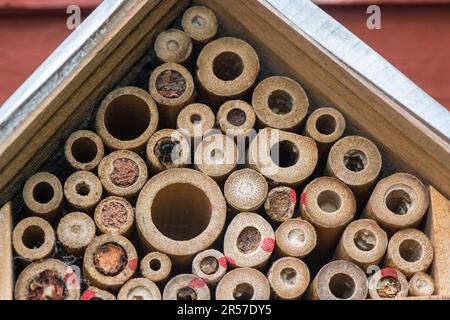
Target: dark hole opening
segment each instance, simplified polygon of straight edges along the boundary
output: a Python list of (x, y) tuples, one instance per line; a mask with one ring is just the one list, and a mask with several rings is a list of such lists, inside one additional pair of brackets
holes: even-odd
[(289, 141), (281, 141), (273, 145), (270, 152), (272, 160), (277, 166), (285, 168), (292, 166), (296, 164), (299, 158), (299, 151), (295, 145), (295, 144)]
[(240, 126), (244, 124), (246, 120), (246, 113), (242, 110), (238, 108), (234, 108), (228, 112), (227, 117), (227, 121), (234, 126)]
[(39, 203), (44, 204), (48, 203), (53, 199), (54, 195), (54, 191), (52, 185), (47, 182), (40, 182), (34, 187), (33, 194), (33, 198)]
[(94, 160), (97, 155), (98, 150), (96, 145), (95, 142), (90, 139), (86, 137), (81, 137), (73, 142), (71, 149), (71, 151), (73, 158), (77, 161), (81, 163), (88, 163)]
[(216, 57), (213, 62), (213, 71), (216, 77), (222, 80), (226, 81), (230, 81), (235, 79), (241, 75), (243, 71), (244, 67), (243, 62), (240, 56), (233, 52), (223, 52)]
[(239, 283), (234, 290), (233, 295), (234, 299), (237, 300), (250, 300), (253, 298), (254, 294), (254, 287), (247, 283)]
[(35, 225), (31, 225), (24, 230), (22, 237), (22, 241), (25, 246), (30, 249), (37, 249), (41, 247), (44, 243), (45, 241), (45, 234), (44, 230), (40, 227)]
[(318, 132), (325, 135), (329, 135), (333, 133), (336, 129), (336, 122), (335, 118), (330, 115), (326, 114), (319, 116), (316, 121), (316, 128)]
[(367, 163), (367, 158), (365, 154), (361, 151), (357, 150), (349, 150), (344, 156), (344, 164), (347, 168), (348, 169), (354, 172), (358, 172), (362, 170), (366, 167)]
[(276, 114), (281, 115), (287, 114), (292, 111), (293, 107), (293, 100), (290, 94), (287, 92), (283, 90), (274, 90), (270, 95), (268, 99), (268, 105), (272, 112)]

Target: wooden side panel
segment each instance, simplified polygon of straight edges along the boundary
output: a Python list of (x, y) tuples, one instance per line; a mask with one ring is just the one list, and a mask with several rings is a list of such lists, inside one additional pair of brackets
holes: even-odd
[(4, 207), (0, 209), (0, 300), (13, 300), (13, 266), (12, 243), (12, 211), (11, 204), (9, 201)]

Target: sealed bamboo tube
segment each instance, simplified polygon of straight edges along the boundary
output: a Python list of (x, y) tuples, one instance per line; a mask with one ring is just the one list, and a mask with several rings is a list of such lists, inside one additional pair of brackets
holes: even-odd
[(190, 163), (190, 143), (179, 131), (172, 129), (163, 129), (156, 132), (150, 139), (147, 145), (146, 151), (147, 161), (151, 168), (152, 173), (158, 173), (166, 169), (187, 167)]
[(216, 286), (217, 284), (227, 272), (227, 262), (226, 258), (224, 254), (214, 249), (208, 249), (197, 254), (193, 260), (192, 265), (192, 273), (205, 281), (206, 284), (210, 286)]
[(301, 196), (301, 217), (313, 225), (317, 233), (317, 245), (315, 253), (324, 258), (330, 256), (338, 243), (340, 237), (346, 226), (353, 220), (356, 210), (356, 201), (350, 188), (336, 178), (328, 177), (319, 177), (308, 184), (305, 188)]
[(269, 281), (267, 279), (260, 271), (252, 268), (237, 268), (227, 273), (221, 280), (216, 288), (216, 300), (269, 300), (271, 294)]
[(160, 33), (157, 37), (154, 44), (154, 50), (157, 57), (161, 62), (166, 63), (171, 63), (186, 64), (190, 60), (192, 53), (193, 48), (192, 41), (188, 34), (180, 30), (176, 29), (169, 29)]
[(200, 53), (197, 62), (197, 78), (201, 87), (211, 104), (218, 107), (226, 100), (237, 99), (243, 98), (253, 85), (259, 72), (260, 65), (258, 56), (253, 48), (246, 42), (237, 38), (225, 37), (213, 41), (207, 44)]
[(30, 214), (38, 216), (50, 221), (55, 221), (61, 213), (64, 195), (63, 194), (63, 189), (61, 184), (57, 177), (47, 172), (39, 172), (28, 179), (23, 190), (23, 199), (27, 210)]
[(191, 169), (170, 169), (152, 177), (142, 190), (137, 200), (136, 207), (136, 224), (138, 235), (145, 248), (149, 251), (158, 251), (166, 254), (171, 258), (173, 265), (187, 267), (197, 253), (211, 247), (216, 241), (221, 233), (225, 223), (226, 213), (226, 202), (218, 185), (210, 178), (204, 174)]
[(352, 222), (345, 228), (337, 248), (334, 255), (334, 260), (347, 260), (352, 262), (359, 266), (362, 270), (367, 271), (372, 266), (377, 266), (383, 258), (387, 248), (388, 242), (387, 234), (382, 230), (374, 220), (366, 219), (360, 219)]
[(374, 220), (391, 235), (400, 229), (412, 227), (417, 227), (422, 220), (425, 214), (429, 204), (429, 197), (427, 189), (415, 176), (405, 173), (396, 173), (379, 181), (376, 186), (371, 195), (364, 211), (364, 216)]
[(0, 264), (0, 300), (13, 300), (14, 272), (13, 258), (12, 247), (13, 249), (12, 240), (12, 232), (13, 224), (12, 205), (10, 201), (0, 209), (0, 257), (1, 255)]
[(80, 296), (79, 280), (71, 267), (56, 259), (49, 259), (32, 263), (21, 272), (16, 282), (15, 289), (15, 300), (79, 300)]
[(95, 224), (91, 217), (84, 213), (80, 212), (72, 212), (63, 217), (58, 224), (56, 234), (59, 242), (66, 253), (77, 257), (81, 257), (86, 247), (88, 246), (95, 236)]
[(122, 149), (136, 151), (141, 151), (145, 146), (150, 137), (157, 130), (159, 116), (157, 106), (148, 92), (136, 87), (124, 87), (112, 91), (102, 102), (97, 112), (96, 119), (96, 132), (102, 139), (106, 147), (113, 150)]
[(435, 284), (433, 278), (429, 275), (423, 272), (418, 272), (410, 279), (409, 284), (409, 295), (412, 296), (432, 296), (435, 290)]
[(167, 255), (160, 252), (153, 251), (155, 252), (148, 253), (142, 260), (140, 266), (140, 271), (142, 276), (158, 284), (162, 284), (166, 283), (171, 273), (172, 267), (172, 263), (170, 259)]
[(44, 219), (37, 217), (29, 217), (20, 221), (15, 227), (13, 231), (12, 241), (14, 250), (16, 254), (21, 260), (25, 264), (50, 257), (54, 254), (56, 239), (55, 233), (51, 225)]
[(301, 297), (308, 287), (310, 280), (310, 273), (306, 264), (302, 261), (296, 258), (290, 257), (285, 257), (275, 261), (269, 269), (267, 277), (271, 287), (273, 298), (285, 300), (296, 300), (301, 298)]
[(317, 109), (308, 117), (304, 131), (305, 135), (314, 139), (317, 145), (319, 152), (319, 157), (325, 161), (328, 155), (329, 150), (334, 143), (341, 138), (344, 133), (346, 126), (345, 119), (340, 111), (334, 108), (326, 107)]
[(273, 252), (275, 244), (275, 237), (274, 232), (270, 224), (262, 217), (256, 213), (246, 212), (242, 212), (235, 216), (227, 228), (224, 239), (224, 253), (227, 258), (231, 259), (236, 267), (240, 267), (263, 268), (267, 263)]
[(366, 138), (359, 136), (347, 136), (337, 141), (331, 148), (327, 161), (325, 172), (326, 175), (333, 176), (337, 178), (349, 186), (353, 192), (358, 203), (358, 207), (362, 206), (368, 197), (372, 188), (375, 184), (381, 169), (382, 163), (381, 155), (375, 144)]
[(433, 260), (433, 248), (430, 239), (422, 232), (416, 229), (407, 228), (409, 229), (404, 229), (397, 232), (390, 238), (385, 259), (385, 266), (395, 268), (400, 271), (409, 279), (417, 272), (425, 272), (430, 266)]
[(204, 6), (192, 6), (185, 11), (182, 18), (182, 27), (185, 32), (196, 42), (200, 44), (204, 44), (208, 42), (215, 37), (218, 29), (218, 23), (217, 18), (213, 11), (208, 8)]
[(148, 177), (147, 167), (143, 159), (137, 154), (133, 152), (125, 150), (118, 150), (105, 157), (100, 163), (98, 170), (98, 174), (101, 182), (107, 194), (122, 197), (128, 199), (134, 198), (139, 192), (146, 182)]
[(369, 278), (369, 295), (371, 299), (396, 299), (408, 296), (408, 282), (405, 276), (400, 271), (393, 268), (384, 268), (379, 270)]
[(116, 297), (111, 293), (105, 290), (102, 290), (98, 288), (91, 286), (85, 290), (81, 296), (81, 300), (116, 300)]
[(83, 262), (83, 273), (90, 284), (104, 290), (115, 292), (127, 281), (135, 275), (138, 263), (137, 253), (132, 243), (124, 237), (116, 234), (106, 234), (94, 238), (85, 251)]
[(177, 120), (177, 127), (178, 131), (189, 139), (191, 144), (191, 149), (195, 150), (195, 146), (201, 141), (202, 137), (206, 135), (213, 129), (215, 122), (215, 116), (211, 109), (207, 105), (200, 103), (192, 103), (183, 108), (179, 114)]
[(248, 166), (258, 171), (266, 177), (270, 185), (274, 186), (279, 185), (285, 185), (293, 187), (297, 186), (304, 182), (312, 173), (316, 166), (318, 158), (318, 153), (317, 148), (313, 139), (289, 132), (267, 128), (260, 131), (250, 145), (248, 150), (247, 161)]
[(287, 77), (277, 76), (272, 76), (265, 79), (258, 84), (253, 92), (252, 101), (252, 105), (255, 111), (259, 128), (270, 127), (277, 129), (288, 131), (297, 131), (301, 123), (307, 115), (309, 104), (308, 98), (305, 92), (299, 83)]
[(145, 278), (134, 278), (125, 283), (121, 288), (117, 296), (117, 300), (161, 300), (161, 293), (159, 289), (155, 283)]
[(170, 279), (166, 285), (163, 291), (163, 300), (211, 300), (210, 290), (205, 282), (200, 278), (195, 275), (191, 274), (180, 274)]
[(194, 82), (192, 76), (186, 68), (179, 64), (173, 63), (166, 63), (156, 68), (151, 74), (149, 81), (149, 89), (150, 93), (157, 103), (160, 116), (160, 124), (164, 126), (164, 127), (175, 128), (178, 115), (183, 108), (193, 102), (194, 96)]
[(95, 170), (103, 157), (105, 152), (103, 142), (99, 136), (93, 132), (88, 130), (80, 130), (72, 133), (66, 141), (64, 151), (66, 160), (73, 170), (80, 170), (91, 171)]
[(94, 213), (94, 219), (97, 229), (101, 234), (114, 233), (130, 238), (131, 237), (134, 224), (134, 211), (132, 206), (125, 198), (113, 196), (111, 196), (102, 200), (97, 206)]
[(277, 228), (275, 233), (276, 245), (276, 252), (277, 256), (292, 256), (301, 259), (308, 255), (316, 247), (317, 239), (317, 235), (313, 226), (305, 220), (300, 219), (289, 219), (284, 222)]
[(271, 221), (278, 224), (292, 218), (295, 212), (297, 201), (297, 196), (295, 190), (289, 187), (281, 186), (280, 187), (276, 187), (270, 190), (267, 196), (264, 204), (264, 208), (267, 215)]
[(246, 169), (237, 170), (230, 174), (230, 175), (225, 182), (224, 189), (224, 195), (227, 202), (234, 212), (249, 211), (258, 211), (262, 206), (267, 196), (268, 189), (268, 185), (264, 177), (258, 172), (254, 170), (246, 168)]
[(209, 176), (219, 184), (223, 184), (231, 172), (236, 168), (238, 160), (238, 151), (235, 143), (231, 138), (221, 134), (214, 134), (203, 139), (201, 143), (196, 148), (194, 156), (194, 168)]
[(93, 212), (95, 208), (102, 198), (103, 190), (102, 184), (96, 175), (88, 171), (77, 171), (68, 177), (64, 185), (64, 194), (69, 208), (74, 211), (80, 211), (89, 213)]
[(217, 113), (217, 122), (222, 133), (234, 138), (237, 143), (247, 143), (252, 136), (256, 119), (255, 111), (248, 103), (242, 100), (229, 100), (221, 105)]
[(367, 279), (365, 273), (356, 265), (348, 261), (342, 260), (337, 260), (329, 263), (322, 267), (308, 288), (308, 299), (315, 300), (360, 300), (365, 299), (368, 293)]

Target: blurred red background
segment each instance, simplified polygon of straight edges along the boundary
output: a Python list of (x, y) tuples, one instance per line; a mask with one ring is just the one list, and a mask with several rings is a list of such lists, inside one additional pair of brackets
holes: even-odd
[[(323, 9), (378, 52), (443, 105), (450, 109), (450, 0), (315, 0)], [(4, 102), (14, 91), (64, 39), (70, 32), (66, 26), (66, 9), (68, 5), (75, 4), (80, 5), (84, 18), (102, 1), (98, 0), (0, 0), (0, 105)], [(381, 8), (381, 30), (370, 30), (366, 28), (366, 9), (368, 4), (379, 4)]]

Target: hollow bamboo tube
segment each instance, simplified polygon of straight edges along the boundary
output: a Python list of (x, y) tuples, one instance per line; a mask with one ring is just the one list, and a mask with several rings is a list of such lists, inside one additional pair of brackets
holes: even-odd
[(226, 258), (224, 254), (214, 249), (208, 249), (197, 254), (194, 258), (192, 264), (192, 273), (205, 281), (206, 284), (210, 286), (216, 286), (217, 284), (227, 272), (227, 262)]
[(171, 258), (173, 265), (187, 267), (191, 262), (195, 254), (208, 248), (216, 241), (221, 233), (225, 223), (226, 211), (226, 203), (219, 187), (213, 180), (203, 173), (190, 169), (171, 169), (162, 172), (151, 178), (141, 191), (136, 204), (136, 224), (139, 237), (145, 248), (149, 251), (158, 251), (166, 254)]
[(211, 109), (207, 105), (200, 103), (191, 103), (182, 109), (179, 114), (177, 120), (177, 130), (187, 138), (190, 142), (192, 147), (191, 149), (195, 149), (196, 144), (200, 142), (202, 137), (206, 135), (213, 129), (215, 121), (215, 116)]
[(134, 224), (134, 210), (130, 203), (125, 198), (119, 197), (111, 196), (102, 200), (97, 206), (94, 213), (94, 219), (97, 229), (101, 234), (114, 233), (130, 238), (131, 237)]
[(80, 294), (79, 280), (71, 267), (56, 259), (49, 259), (32, 263), (21, 272), (16, 282), (15, 289), (15, 300), (79, 300)]
[(149, 81), (149, 91), (151, 95), (157, 103), (160, 117), (160, 124), (169, 128), (175, 128), (178, 115), (183, 108), (193, 102), (194, 96), (194, 82), (192, 76), (188, 70), (180, 64), (172, 63), (165, 63), (165, 64), (158, 66), (151, 74)]
[(295, 212), (297, 201), (297, 196), (295, 190), (289, 187), (282, 186), (271, 189), (268, 193), (264, 204), (264, 208), (267, 215), (272, 222), (279, 224), (287, 220), (292, 218)]
[(313, 226), (305, 220), (295, 218), (297, 219), (289, 219), (283, 222), (275, 231), (276, 249), (276, 255), (281, 257), (290, 256), (301, 259), (308, 255), (315, 248), (317, 241), (317, 235)]
[(246, 168), (232, 172), (225, 182), (224, 187), (224, 195), (228, 204), (234, 212), (249, 211), (258, 211), (262, 206), (267, 196), (268, 189), (268, 185), (264, 177), (258, 172), (254, 170)]
[(306, 116), (308, 111), (309, 105), (308, 97), (300, 84), (293, 80), (287, 77), (277, 76), (272, 76), (265, 79), (258, 84), (253, 92), (252, 101), (252, 105), (256, 114), (258, 126), (262, 128), (267, 127), (288, 131), (297, 131), (300, 125)]
[(310, 273), (306, 264), (302, 261), (296, 258), (290, 257), (285, 257), (275, 261), (269, 269), (267, 277), (271, 287), (272, 295), (275, 299), (290, 300), (296, 300), (301, 298), (301, 297), (308, 287), (310, 280)]
[(128, 281), (123, 285), (119, 291), (117, 296), (117, 300), (161, 300), (161, 293), (159, 289), (155, 283), (145, 278), (135, 278)]
[(155, 252), (148, 253), (142, 260), (140, 266), (140, 271), (142, 276), (158, 284), (165, 284), (170, 276), (172, 268), (172, 263), (170, 259), (167, 255), (160, 252), (153, 251)]
[(435, 290), (435, 284), (433, 278), (429, 275), (423, 272), (418, 272), (410, 279), (409, 284), (409, 295), (412, 296), (432, 296)]
[(406, 278), (403, 273), (398, 270), (394, 268), (384, 268), (379, 270), (369, 278), (369, 295), (371, 299), (397, 299), (402, 298), (408, 296), (408, 282)]
[(23, 198), (26, 208), (29, 213), (53, 222), (58, 218), (62, 210), (63, 198), (64, 198), (62, 185), (56, 176), (47, 172), (39, 172), (28, 179), (23, 190)]
[(266, 128), (261, 130), (249, 146), (247, 157), (247, 163), (249, 167), (258, 171), (266, 177), (270, 186), (285, 185), (293, 187), (297, 186), (304, 182), (312, 173), (317, 164), (318, 156), (317, 148), (313, 139), (293, 133), (275, 129)]
[(269, 300), (271, 292), (269, 282), (265, 276), (258, 270), (251, 268), (237, 268), (227, 273), (221, 280), (216, 288), (216, 300)]
[(95, 236), (95, 224), (91, 217), (84, 213), (80, 212), (72, 212), (63, 217), (58, 224), (56, 234), (59, 242), (66, 253), (77, 257), (81, 257), (85, 249), (93, 239)]
[(102, 184), (96, 175), (88, 171), (77, 171), (68, 177), (64, 185), (64, 193), (69, 209), (76, 211), (80, 211), (89, 213), (93, 212), (95, 208), (102, 198), (103, 190)]
[(322, 267), (319, 271), (308, 289), (307, 298), (313, 300), (360, 300), (365, 299), (368, 293), (367, 279), (365, 273), (356, 265), (351, 262), (343, 260), (337, 260), (329, 263)]
[(14, 275), (13, 254), (12, 237), (13, 223), (12, 206), (10, 201), (0, 209), (0, 257), (1, 255), (0, 264), (0, 300), (12, 300), (13, 298)]
[(222, 133), (235, 139), (236, 142), (247, 143), (252, 136), (256, 119), (255, 111), (248, 103), (242, 100), (229, 100), (221, 105), (217, 113), (217, 122)]
[(195, 42), (200, 44), (204, 44), (208, 42), (215, 37), (218, 29), (218, 23), (217, 18), (213, 11), (208, 8), (204, 6), (192, 6), (185, 11), (183, 15), (181, 24), (183, 29)]
[(81, 300), (116, 300), (116, 297), (111, 293), (105, 290), (102, 290), (98, 288), (91, 286), (85, 290), (81, 296)]
[(80, 170), (91, 171), (95, 170), (103, 157), (105, 152), (103, 142), (99, 136), (93, 132), (88, 130), (80, 130), (72, 133), (66, 141), (64, 151), (66, 160), (73, 170)]
[(363, 216), (374, 220), (391, 235), (398, 230), (411, 227), (417, 227), (423, 218), (429, 205), (429, 196), (426, 188), (419, 179), (412, 175), (405, 173), (396, 173), (379, 181), (373, 191), (365, 208)]
[(372, 266), (377, 266), (383, 258), (387, 248), (388, 242), (387, 234), (382, 230), (374, 220), (366, 219), (360, 219), (352, 222), (346, 227), (342, 235), (334, 255), (334, 260), (347, 260), (352, 262), (359, 266), (363, 271), (367, 271)]
[(262, 217), (256, 213), (248, 212), (243, 212), (236, 215), (228, 226), (224, 239), (224, 252), (225, 256), (233, 261), (234, 266), (239, 267), (263, 268), (267, 263), (273, 252), (275, 244), (275, 237), (274, 232), (270, 224)]
[(154, 50), (157, 57), (161, 62), (166, 63), (175, 63), (184, 64), (188, 63), (191, 57), (193, 48), (192, 41), (188, 34), (180, 30), (176, 29), (169, 29), (160, 33), (156, 38), (154, 45)]
[(191, 274), (180, 274), (170, 279), (166, 285), (163, 291), (163, 300), (211, 300), (210, 290), (205, 282), (200, 278), (195, 275)]
[(433, 247), (429, 238), (422, 232), (416, 229), (409, 228), (398, 231), (390, 238), (384, 263), (388, 267), (395, 268), (401, 272), (409, 279), (418, 272), (425, 272), (430, 266), (433, 260)]
[(116, 150), (121, 149), (135, 151), (141, 151), (151, 136), (157, 129), (159, 116), (157, 106), (148, 92), (136, 87), (123, 87), (112, 91), (102, 102), (97, 112), (96, 119), (96, 131), (103, 141), (106, 147), (112, 150)]

